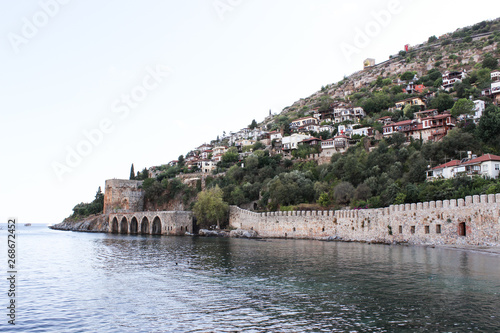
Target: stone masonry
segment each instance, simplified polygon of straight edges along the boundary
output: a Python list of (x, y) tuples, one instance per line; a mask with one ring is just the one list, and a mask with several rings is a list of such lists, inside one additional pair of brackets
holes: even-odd
[(103, 214), (117, 213), (128, 213), (143, 210), (144, 202), (144, 191), (141, 189), (142, 181), (112, 179), (110, 180), (106, 180), (105, 184), (104, 207)]
[(398, 205), (377, 209), (328, 211), (304, 211), (257, 213), (241, 209), (235, 206), (230, 206), (230, 218), (229, 222), (231, 227), (257, 231), (260, 237), (279, 238), (333, 238), (351, 241), (440, 245), (445, 244), (495, 246), (500, 246), (500, 194), (493, 195), (469, 196), (464, 199), (436, 201)]

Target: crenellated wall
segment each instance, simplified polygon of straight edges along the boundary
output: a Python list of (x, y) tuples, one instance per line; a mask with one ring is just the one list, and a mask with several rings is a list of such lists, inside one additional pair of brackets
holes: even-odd
[(257, 231), (261, 237), (294, 238), (322, 238), (333, 237), (351, 241), (383, 242), (388, 243), (396, 242), (416, 244), (500, 245), (500, 194), (467, 197), (462, 199), (398, 205), (377, 209), (328, 211), (304, 211), (257, 213), (240, 209), (234, 206), (230, 207), (230, 227)]

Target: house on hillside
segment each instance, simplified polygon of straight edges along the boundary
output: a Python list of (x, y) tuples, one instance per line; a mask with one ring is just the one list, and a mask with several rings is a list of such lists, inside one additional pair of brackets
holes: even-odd
[(350, 146), (348, 137), (344, 135), (338, 135), (331, 139), (321, 141), (321, 150), (322, 148), (321, 156), (324, 157), (330, 157), (334, 154), (338, 153), (342, 153), (346, 151), (349, 147)]
[(443, 74), (442, 75), (442, 84), (441, 88), (447, 91), (448, 91), (455, 86), (453, 85), (458, 82), (462, 82), (462, 80), (466, 78), (467, 74), (466, 70), (461, 70), (463, 71), (452, 71), (454, 72), (447, 71)]
[(382, 124), (383, 125), (388, 125), (392, 123), (393, 123), (392, 118), (389, 116), (384, 116), (386, 117), (382, 117), (376, 120), (378, 122)]
[(363, 127), (361, 128), (357, 128), (352, 130), (351, 135), (351, 137), (355, 135), (364, 136), (368, 136), (366, 137), (373, 136), (373, 128), (371, 127)]
[(433, 168), (427, 172), (427, 180), (433, 180), (443, 178), (447, 179), (455, 177), (456, 173), (456, 167), (461, 164), (459, 160), (453, 160), (451, 161), (437, 166)]
[(475, 106), (474, 109), (474, 114), (473, 116), (474, 122), (478, 123), (484, 112), (486, 106), (484, 101), (480, 100), (475, 100), (473, 101)]
[(302, 133), (315, 132), (319, 132), (320, 130), (320, 125), (315, 124), (312, 124), (308, 125), (302, 126), (294, 130), (295, 132)]
[[(407, 120), (389, 124), (383, 126), (383, 136), (389, 136), (397, 132), (402, 132), (409, 141), (412, 136), (413, 139), (425, 141), (440, 141), (448, 132), (448, 131), (455, 127), (456, 121), (451, 115), (450, 113), (444, 113), (421, 118), (417, 118), (413, 120)], [(423, 113), (418, 116), (426, 115)]]
[(424, 142), (429, 141), (433, 141), (435, 142), (441, 140), (449, 131), (455, 127), (456, 123), (456, 118), (452, 117), (450, 113), (446, 113), (426, 117), (419, 120), (421, 123), (420, 136)]
[(457, 173), (464, 173), (468, 175), (480, 175), (486, 178), (498, 178), (500, 173), (500, 156), (489, 154), (487, 154), (480, 157), (475, 158), (461, 164), (459, 168), (457, 169)]
[(422, 107), (420, 108), (425, 108), (425, 102), (419, 97), (411, 97), (413, 98), (408, 98), (401, 101), (395, 103), (395, 105), (396, 109), (400, 109), (400, 110), (404, 109), (405, 106), (408, 105), (414, 106), (415, 105)]
[(322, 140), (318, 138), (313, 137), (302, 141), (301, 144), (304, 144), (313, 146), (321, 143), (322, 141)]
[(282, 139), (282, 135), (281, 132), (277, 131), (271, 131), (273, 132), (269, 132), (270, 137), (271, 141), (274, 140), (278, 139)]
[(491, 73), (491, 83), (492, 81), (490, 88), (488, 88), (482, 91), (482, 95), (489, 98), (493, 99), (493, 103), (497, 105), (500, 105), (500, 71), (496, 71)]
[(430, 110), (425, 110), (417, 112), (414, 113), (415, 120), (416, 119), (422, 119), (427, 117), (434, 116), (438, 115), (439, 113), (437, 109), (428, 109)]
[(225, 153), (228, 149), (228, 147), (226, 146), (216, 146), (218, 147), (214, 147), (212, 150), (213, 155), (221, 155)]
[(314, 117), (304, 117), (292, 121), (290, 124), (290, 128), (295, 129), (296, 129), (303, 126), (316, 124), (315, 125), (319, 124), (318, 119), (317, 119)]
[(491, 178), (495, 179), (499, 178), (500, 172), (500, 156), (488, 154), (478, 157), (469, 154), (469, 157), (461, 161), (453, 160), (449, 162), (435, 167), (427, 172), (427, 180), (433, 180), (442, 178), (447, 179), (462, 175), (471, 176), (477, 175), (486, 178)]
[(425, 87), (422, 83), (418, 85), (413, 82), (410, 82), (407, 86), (407, 87), (403, 89), (403, 93), (404, 92), (408, 94), (412, 94), (423, 93)]
[(292, 150), (298, 149), (298, 144), (305, 140), (306, 140), (312, 137), (310, 135), (298, 134), (291, 134), (293, 135), (282, 138), (282, 149), (283, 153), (288, 154), (290, 154)]
[(367, 115), (366, 114), (363, 108), (359, 107), (354, 107), (356, 108), (335, 108), (334, 111), (334, 122), (336, 123), (340, 123), (346, 121), (358, 122), (363, 118)]
[(198, 150), (200, 152), (202, 152), (206, 150), (212, 149), (212, 146), (208, 144), (204, 144), (195, 149)]

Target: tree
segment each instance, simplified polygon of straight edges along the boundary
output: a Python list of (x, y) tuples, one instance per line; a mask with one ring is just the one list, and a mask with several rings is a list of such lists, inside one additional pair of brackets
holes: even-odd
[(431, 101), (431, 107), (434, 109), (438, 109), (439, 112), (442, 112), (453, 107), (454, 103), (453, 99), (449, 94), (445, 93), (441, 93)]
[(463, 98), (461, 99), (460, 99), (456, 102), (451, 110), (451, 115), (456, 118), (457, 118), (461, 115), (469, 115), (474, 113), (475, 103), (467, 99)]
[(343, 204), (347, 205), (350, 202), (354, 195), (355, 190), (353, 186), (353, 185), (348, 182), (341, 182), (341, 183), (334, 187), (334, 196), (336, 200), (339, 204)]
[(183, 167), (185, 163), (185, 160), (183, 155), (180, 155), (178, 158), (178, 165), (181, 167)]
[(438, 39), (434, 34), (432, 37), (431, 35), (428, 39), (428, 43), (432, 43), (436, 41)]
[(255, 119), (254, 118), (249, 126), (250, 129), (253, 129), (257, 127), (258, 125)]
[(228, 204), (223, 201), (223, 193), (221, 189), (217, 185), (215, 188), (207, 189), (197, 194), (197, 201), (193, 207), (193, 211), (196, 218), (197, 218), (198, 224), (207, 225), (212, 223), (216, 223), (218, 228), (220, 228), (220, 223), (224, 218), (227, 214), (228, 210)]
[(130, 180), (134, 180), (135, 178), (134, 166), (132, 162), (130, 173), (130, 177), (129, 178)]
[(416, 72), (408, 71), (404, 73), (401, 76), (401, 80), (408, 81), (409, 81), (413, 80), (414, 76), (415, 76)]
[(490, 54), (486, 54), (482, 62), (482, 67), (484, 68), (488, 68), (492, 70), (495, 70), (498, 66), (498, 59), (497, 59)]
[(484, 142), (488, 144), (496, 145), (499, 150), (500, 148), (500, 108), (494, 105), (489, 105), (486, 109), (481, 118), (477, 127), (477, 136)]

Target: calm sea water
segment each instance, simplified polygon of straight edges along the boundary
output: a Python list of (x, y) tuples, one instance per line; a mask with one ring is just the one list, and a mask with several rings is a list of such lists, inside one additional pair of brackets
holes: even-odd
[[(258, 240), (110, 235), (55, 231), (36, 225), (30, 227), (18, 226), (18, 251), (19, 271), (16, 327), (7, 325), (6, 308), (8, 284), (2, 278), (0, 298), (3, 310), (0, 332), (282, 332), (500, 332), (500, 256), (431, 248), (339, 243), (301, 240)], [(6, 247), (1, 245), (2, 275), (6, 273)], [(4, 225), (0, 235), (2, 245), (6, 243), (6, 229)]]

